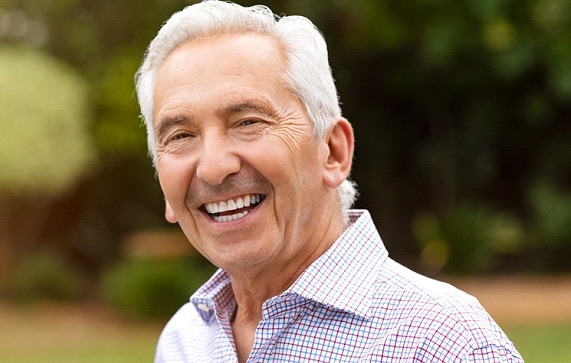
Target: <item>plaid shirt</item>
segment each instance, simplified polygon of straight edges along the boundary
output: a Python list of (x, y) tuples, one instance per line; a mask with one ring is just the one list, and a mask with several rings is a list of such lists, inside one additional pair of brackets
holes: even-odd
[[(248, 362), (513, 362), (524, 362), (513, 345), (476, 299), (448, 285), (417, 274), (390, 259), (368, 212), (352, 210), (349, 214), (352, 224), (334, 244), (331, 248), (309, 266), (289, 289), (263, 304), (263, 319), (256, 330), (255, 343)], [(230, 321), (236, 306), (229, 276), (220, 270), (191, 297), (191, 302), (182, 307), (168, 323), (160, 337), (155, 362), (237, 362)]]

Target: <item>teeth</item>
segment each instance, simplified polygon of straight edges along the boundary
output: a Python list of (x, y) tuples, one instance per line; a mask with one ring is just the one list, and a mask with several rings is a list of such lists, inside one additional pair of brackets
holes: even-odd
[[(224, 212), (231, 211), (246, 207), (260, 202), (263, 197), (259, 194), (254, 194), (241, 197), (234, 199), (236, 200), (231, 199), (226, 201), (222, 201), (218, 203), (208, 203), (204, 205), (205, 210), (210, 214), (222, 213)], [(217, 218), (222, 218), (238, 216), (242, 217), (244, 216), (239, 216), (243, 213), (239, 213), (231, 216), (222, 216)]]
[(227, 203), (225, 201), (221, 201), (218, 206), (219, 212), (219, 213), (224, 212), (229, 210)]
[(219, 205), (216, 203), (209, 203), (204, 206), (206, 211), (211, 214), (218, 213), (219, 211)]
[(245, 211), (243, 212), (231, 215), (223, 216), (213, 216), (214, 220), (218, 222), (228, 222), (233, 221), (239, 219), (243, 217), (249, 213), (249, 211)]

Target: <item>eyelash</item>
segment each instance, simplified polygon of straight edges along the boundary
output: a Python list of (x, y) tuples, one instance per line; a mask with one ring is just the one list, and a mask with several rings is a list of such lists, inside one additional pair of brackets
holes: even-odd
[(249, 126), (260, 122), (259, 120), (251, 119), (245, 119), (247, 120), (242, 120), (239, 124), (239, 126)]
[(191, 135), (185, 132), (181, 132), (181, 133), (174, 134), (174, 135), (170, 137), (169, 141), (175, 141), (184, 139), (191, 136)]
[[(192, 137), (192, 135), (186, 132), (182, 132), (172, 135), (168, 140), (168, 142), (182, 140), (189, 137)], [(264, 121), (254, 119), (247, 119), (240, 121), (237, 126), (251, 126), (259, 123)]]

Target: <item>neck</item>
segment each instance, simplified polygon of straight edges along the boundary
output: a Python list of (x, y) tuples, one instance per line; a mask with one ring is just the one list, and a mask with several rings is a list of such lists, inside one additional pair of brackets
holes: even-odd
[[(232, 279), (232, 287), (237, 304), (231, 324), (234, 340), (239, 362), (246, 361), (254, 345), (255, 333), (259, 323), (263, 320), (262, 307), (267, 300), (280, 294), (287, 290), (307, 268), (325, 252), (329, 249), (346, 228), (342, 211), (336, 215), (329, 215), (328, 222), (321, 228), (303, 228), (299, 229), (306, 232), (302, 235), (289, 236), (288, 241), (306, 241), (300, 251), (287, 250), (280, 251), (278, 256), (270, 257), (271, 262), (258, 266), (252, 266), (244, 269), (226, 270)], [(295, 247), (296, 243), (289, 243), (290, 249)]]
[(257, 320), (257, 322), (262, 321), (262, 306), (265, 301), (280, 294), (289, 288), (313, 260), (294, 266), (288, 266), (278, 271), (267, 271), (271, 269), (264, 269), (253, 275), (241, 274), (230, 274), (232, 281), (232, 286), (237, 304), (237, 311), (236, 315), (243, 318), (247, 316)]
[(262, 318), (262, 306), (265, 301), (282, 293), (288, 289), (307, 268), (325, 252), (329, 249), (346, 228), (342, 214), (339, 219), (334, 218), (327, 227), (313, 235), (320, 235), (313, 242), (308, 241), (307, 246), (311, 246), (300, 251), (293, 256), (285, 253), (283, 258), (276, 258), (272, 264), (266, 265), (260, 267), (256, 266), (245, 270), (235, 271), (228, 271), (232, 281), (232, 287), (238, 305), (236, 316), (241, 317), (249, 316), (259, 322)]
[(302, 260), (296, 261), (295, 267), (293, 265), (286, 266), (285, 269), (270, 271), (265, 269), (255, 274), (233, 274), (229, 273), (232, 280), (232, 286), (237, 304), (231, 323), (234, 341), (238, 357), (238, 361), (242, 363), (246, 361), (255, 343), (255, 332), (259, 323), (263, 320), (262, 309), (264, 302), (271, 298), (280, 294), (289, 288), (307, 267), (329, 248), (335, 239), (329, 242), (320, 244), (309, 257)]

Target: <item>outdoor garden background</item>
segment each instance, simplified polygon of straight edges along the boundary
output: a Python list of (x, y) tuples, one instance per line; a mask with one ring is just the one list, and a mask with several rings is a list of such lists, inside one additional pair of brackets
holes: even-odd
[[(453, 283), (477, 296), (511, 337), (528, 362), (568, 362), (571, 358), (571, 63), (571, 0), (266, 0), (276, 14), (303, 14), (314, 21), (326, 38), (345, 117), (353, 123), (357, 140), (353, 174), (361, 195), (355, 207), (369, 209), (393, 258), (417, 271)], [(0, 362), (132, 362), (151, 361), (156, 340), (165, 321), (213, 271), (213, 267), (195, 253), (176, 227), (164, 222), (162, 194), (150, 163), (132, 80), (148, 44), (168, 16), (194, 1), (168, 0), (0, 0)], [(248, 6), (257, 1), (237, 1)]]

